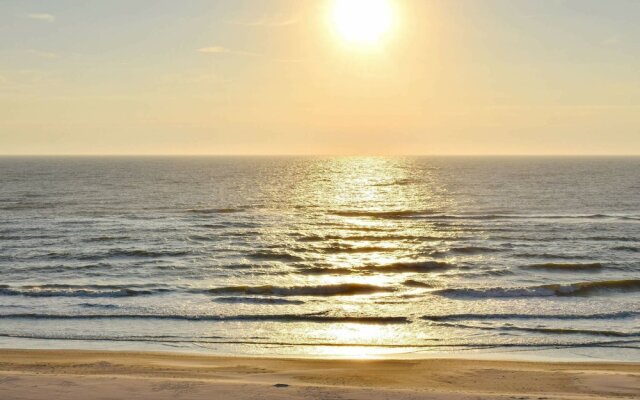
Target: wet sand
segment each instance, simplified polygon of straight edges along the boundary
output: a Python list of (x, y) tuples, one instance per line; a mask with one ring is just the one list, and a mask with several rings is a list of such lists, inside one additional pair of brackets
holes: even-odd
[(524, 399), (546, 400), (557, 399), (640, 399), (640, 363), (592, 363), (536, 362), (447, 359), (369, 360), (342, 360), (222, 357), (183, 354), (52, 350), (0, 350), (0, 400), (19, 399), (140, 399), (144, 400), (183, 399), (351, 399), (355, 400), (408, 399)]

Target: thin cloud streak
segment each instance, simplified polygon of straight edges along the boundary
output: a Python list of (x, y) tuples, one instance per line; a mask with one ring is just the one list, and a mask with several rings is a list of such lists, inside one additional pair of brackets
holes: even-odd
[(278, 16), (265, 16), (259, 20), (251, 21), (230, 21), (229, 24), (234, 25), (250, 27), (283, 27), (293, 25), (298, 23), (298, 18), (294, 16), (290, 17), (282, 18)]
[(300, 63), (306, 61), (302, 59), (294, 59), (274, 58), (267, 56), (263, 54), (244, 51), (234, 50), (221, 46), (211, 46), (202, 48), (196, 50), (197, 52), (205, 54), (220, 55), (224, 54), (242, 56), (261, 58), (273, 61), (285, 63)]
[(260, 54), (243, 51), (233, 50), (226, 48), (222, 46), (213, 46), (209, 47), (206, 47), (196, 50), (201, 53), (210, 54), (228, 54), (246, 56), (257, 57), (261, 57)]
[(29, 13), (31, 14), (27, 14), (27, 18), (43, 21), (51, 23), (55, 21), (56, 19), (55, 15), (44, 13)]

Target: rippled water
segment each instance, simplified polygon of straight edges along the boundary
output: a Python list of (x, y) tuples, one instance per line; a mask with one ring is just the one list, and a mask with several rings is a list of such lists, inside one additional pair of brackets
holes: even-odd
[(412, 352), (500, 350), (518, 352), (562, 348), (581, 354), (623, 359), (640, 359), (640, 158), (0, 158), (0, 346), (29, 347), (175, 348), (229, 353), (347, 355)]

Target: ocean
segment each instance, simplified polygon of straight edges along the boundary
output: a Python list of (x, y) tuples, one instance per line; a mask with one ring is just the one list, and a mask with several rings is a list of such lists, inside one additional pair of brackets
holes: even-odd
[(0, 347), (164, 350), (246, 355), (283, 355), (357, 357), (388, 355), (467, 355), (499, 354), (577, 357), (640, 361), (640, 157), (604, 157), (2, 157), (0, 169)]

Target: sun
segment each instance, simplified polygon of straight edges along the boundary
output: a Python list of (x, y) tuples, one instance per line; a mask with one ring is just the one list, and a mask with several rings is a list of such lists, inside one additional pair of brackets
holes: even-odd
[(332, 22), (335, 29), (341, 38), (350, 43), (361, 45), (374, 45), (379, 43), (391, 29), (393, 18), (393, 10), (388, 0), (334, 0), (334, 4), (332, 12)]

